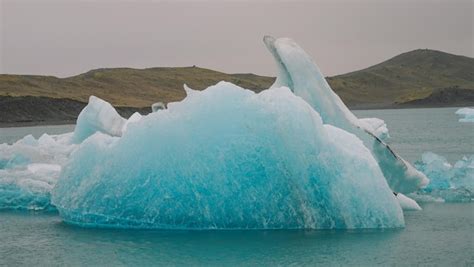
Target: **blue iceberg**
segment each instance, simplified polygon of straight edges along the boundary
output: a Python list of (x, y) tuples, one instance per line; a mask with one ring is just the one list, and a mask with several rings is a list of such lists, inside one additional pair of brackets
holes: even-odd
[(430, 183), (425, 187), (409, 195), (420, 202), (470, 202), (474, 200), (474, 155), (464, 157), (453, 165), (451, 164), (443, 157), (431, 152), (427, 152), (423, 154), (421, 159), (414, 164), (416, 168), (426, 174), (430, 179)]
[(257, 94), (226, 82), (222, 82), (201, 92), (187, 89), (188, 96), (182, 102), (169, 104), (168, 109), (156, 111), (130, 124), (120, 138), (98, 132), (86, 139), (72, 155), (53, 191), (52, 201), (66, 222), (83, 226), (98, 227), (186, 229), (309, 229), (402, 227), (404, 223), (402, 210), (370, 152), (356, 136), (336, 127), (323, 123), (318, 113), (302, 99), (296, 96), (287, 88), (276, 88)]

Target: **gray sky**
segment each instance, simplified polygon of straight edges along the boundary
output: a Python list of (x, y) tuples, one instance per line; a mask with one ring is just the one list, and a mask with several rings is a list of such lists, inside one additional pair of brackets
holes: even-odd
[(278, 37), (290, 37), (297, 41), (315, 60), (325, 75), (340, 74), (370, 66), (403, 52), (419, 48), (429, 48), (473, 57), (474, 36), (473, 29), (473, 1), (420, 1), (392, 0), (372, 1), (366, 0), (286, 2), (277, 1), (120, 1), (103, 0), (91, 1), (0, 0), (0, 73), (23, 74), (43, 74), (64, 77), (78, 74), (94, 68), (107, 67), (131, 67), (140, 68), (160, 66), (186, 66), (195, 65), (230, 73), (249, 72), (266, 75), (274, 75), (276, 69), (273, 65), (272, 58), (263, 45), (262, 38), (266, 33)]

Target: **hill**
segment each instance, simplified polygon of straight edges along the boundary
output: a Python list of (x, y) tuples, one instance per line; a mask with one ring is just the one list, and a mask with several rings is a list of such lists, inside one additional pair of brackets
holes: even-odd
[[(222, 80), (227, 81), (258, 92), (267, 88), (273, 83), (274, 78), (249, 74), (228, 74), (195, 66), (191, 67), (134, 69), (126, 68), (97, 69), (75, 76), (64, 78), (48, 76), (0, 74), (0, 125), (15, 125), (19, 122), (24, 123), (58, 123), (73, 122), (91, 94), (109, 101), (118, 108), (125, 116), (136, 110), (146, 112), (152, 103), (160, 101), (166, 103), (181, 100), (185, 95), (183, 87), (184, 82), (193, 89), (201, 90)], [(399, 55), (384, 62), (362, 70), (327, 78), (332, 87), (349, 107), (354, 109), (453, 106), (474, 105), (474, 58), (454, 55), (438, 51), (424, 49), (416, 50)]]
[[(419, 49), (399, 55), (381, 63), (365, 69), (338, 76), (327, 78), (332, 87), (351, 108), (373, 108), (402, 107), (408, 104), (414, 107), (418, 102), (420, 107), (427, 105), (431, 107), (465, 105), (465, 103), (474, 103), (472, 96), (472, 90), (474, 90), (474, 59), (469, 57), (454, 55), (439, 51), (424, 49)], [(435, 95), (444, 92), (449, 95), (452, 90), (458, 91), (449, 98), (437, 103)], [(423, 99), (432, 99), (429, 101), (420, 101)]]
[(258, 92), (268, 87), (272, 83), (273, 78), (247, 74), (229, 74), (197, 67), (181, 67), (177, 68), (157, 68), (139, 69), (123, 68), (101, 69), (94, 70), (75, 76), (64, 78), (49, 76), (19, 75), (0, 75), (0, 96), (10, 96), (14, 97), (29, 96), (56, 98), (65, 98), (86, 103), (90, 95), (95, 95), (108, 101), (117, 106), (142, 107), (149, 106), (153, 103), (160, 101), (165, 103), (182, 100), (185, 95), (183, 87), (185, 83), (193, 89), (201, 90), (222, 80), (231, 82), (245, 88), (252, 89)]

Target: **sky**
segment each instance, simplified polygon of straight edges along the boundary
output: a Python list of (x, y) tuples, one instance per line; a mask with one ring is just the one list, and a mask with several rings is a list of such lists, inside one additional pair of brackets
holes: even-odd
[(432, 0), (414, 1), (402, 0), (290, 1), (122, 1), (102, 0), (92, 1), (0, 0), (0, 73), (50, 75), (61, 77), (73, 76), (92, 69), (108, 67), (131, 67), (135, 68), (189, 66), (194, 65), (230, 73), (254, 73), (262, 75), (275, 75), (276, 68), (262, 41), (264, 35), (292, 38), (311, 55), (325, 75), (331, 76), (361, 69), (383, 61), (398, 54), (420, 48), (434, 49), (456, 54), (474, 57), (474, 18), (473, 0), (452, 0), (438, 1)]

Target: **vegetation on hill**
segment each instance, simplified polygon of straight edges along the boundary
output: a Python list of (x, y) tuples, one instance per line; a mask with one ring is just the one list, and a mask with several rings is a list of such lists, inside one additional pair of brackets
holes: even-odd
[[(350, 107), (390, 107), (430, 97), (434, 93), (443, 90), (455, 89), (458, 91), (463, 89), (474, 90), (474, 58), (454, 55), (438, 51), (425, 49), (420, 49), (398, 55), (384, 62), (365, 69), (329, 78), (328, 80), (332, 87)], [(471, 95), (468, 91), (460, 91), (459, 99), (452, 99), (453, 103), (446, 103), (454, 105), (462, 99), (464, 93)]]
[(259, 76), (251, 74), (228, 74), (198, 67), (182, 67), (178, 68), (157, 68), (139, 69), (123, 68), (101, 69), (93, 70), (83, 74), (66, 78), (58, 78), (50, 76), (16, 75), (0, 75), (0, 96), (37, 96), (55, 98), (65, 98), (83, 102), (87, 102), (90, 95), (95, 95), (108, 101), (117, 106), (144, 107), (156, 102), (169, 102), (178, 101), (184, 98), (185, 94), (183, 87), (185, 83), (193, 89), (201, 90), (222, 80), (231, 82), (245, 88), (261, 91), (270, 85), (275, 78)]

